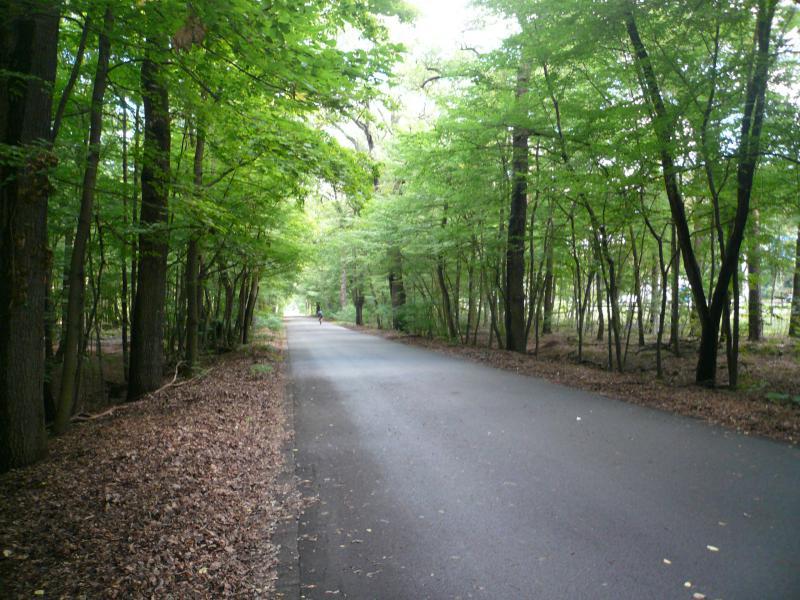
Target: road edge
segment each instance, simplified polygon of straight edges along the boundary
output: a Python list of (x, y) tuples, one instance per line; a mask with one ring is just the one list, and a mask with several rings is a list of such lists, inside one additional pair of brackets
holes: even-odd
[[(291, 511), (288, 517), (279, 523), (273, 537), (273, 542), (278, 548), (277, 558), (278, 562), (278, 575), (275, 585), (275, 597), (284, 600), (299, 600), (300, 596), (298, 536), (299, 526), (299, 516), (295, 511)], [(283, 396), (283, 406), (287, 426), (290, 432), (282, 448), (283, 468), (278, 477), (278, 484), (288, 490), (284, 502), (296, 488), (295, 466), (295, 425), (294, 394), (289, 367), (286, 371), (287, 380)], [(287, 332), (286, 341), (286, 357), (284, 364), (289, 366), (289, 346)]]

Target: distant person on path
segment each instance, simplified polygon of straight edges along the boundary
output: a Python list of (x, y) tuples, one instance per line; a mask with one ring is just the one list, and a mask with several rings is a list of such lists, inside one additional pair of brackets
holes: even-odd
[(320, 307), (319, 309), (318, 307), (316, 314), (320, 324), (321, 326), (323, 319), (323, 314)]

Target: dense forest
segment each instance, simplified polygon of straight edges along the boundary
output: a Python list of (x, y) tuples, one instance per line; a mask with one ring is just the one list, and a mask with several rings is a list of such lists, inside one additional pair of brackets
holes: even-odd
[[(606, 345), (608, 369), (625, 371), (629, 345), (654, 345), (656, 374), (661, 377), (663, 354), (697, 349), (696, 383), (737, 386), (740, 339), (800, 337), (800, 107), (798, 103), (798, 14), (794, 3), (775, 0), (668, 2), (553, 0), (481, 0), (475, 4), (507, 25), (508, 37), (493, 51), (464, 47), (456, 56), (402, 64), (404, 49), (392, 40), (390, 24), (412, 20), (414, 10), (395, 0), (215, 1), (2, 0), (0, 55), (0, 471), (34, 462), (46, 453), (47, 437), (67, 430), (92, 385), (109, 393), (108, 371), (119, 368), (122, 397), (133, 402), (158, 389), (172, 372), (191, 378), (201, 357), (249, 343), (257, 317), (276, 319), (289, 299), (355, 323), (517, 352), (538, 352), (541, 338), (569, 331), (578, 363), (590, 338)], [(435, 107), (422, 116), (411, 115), (402, 94), (412, 94)]]
[(800, 336), (800, 119), (796, 6), (787, 2), (619, 2), (483, 0), (477, 4), (510, 26), (501, 47), (489, 52), (467, 47), (451, 59), (423, 61), (403, 77), (436, 107), (410, 126), (380, 106), (348, 136), (354, 147), (381, 158), (382, 169), (374, 177), (375, 196), (366, 204), (335, 197), (319, 206), (319, 265), (303, 281), (302, 294), (346, 320), (451, 340), (454, 344), (493, 346), (516, 352), (538, 352), (541, 338), (559, 331), (571, 340), (573, 361), (582, 362), (586, 344), (603, 341), (606, 369), (624, 371), (631, 348), (653, 347), (653, 374), (662, 377), (664, 356), (696, 352), (696, 384), (737, 387), (740, 343)]
[[(387, 0), (277, 2), (149, 2), (5, 0), (1, 3), (0, 107), (2, 213), (0, 231), (0, 471), (33, 462), (46, 452), (47, 423), (54, 434), (66, 430), (94, 374), (103, 380), (106, 340), (116, 337), (128, 400), (135, 400), (160, 387), (165, 374), (175, 368), (191, 375), (201, 353), (222, 351), (248, 341), (256, 312), (269, 312), (292, 286), (305, 254), (303, 199), (323, 181), (333, 189), (357, 191), (368, 167), (358, 153), (340, 146), (325, 130), (324, 124), (357, 113), (376, 98), (399, 54), (380, 20), (388, 15), (407, 17), (404, 7)], [(361, 43), (345, 51), (337, 40), (345, 31)]]

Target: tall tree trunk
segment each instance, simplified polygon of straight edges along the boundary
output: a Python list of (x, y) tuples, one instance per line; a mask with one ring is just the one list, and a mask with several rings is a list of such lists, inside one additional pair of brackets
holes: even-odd
[(242, 342), (244, 344), (249, 344), (251, 340), (251, 333), (254, 320), (255, 310), (258, 298), (259, 282), (259, 274), (257, 270), (252, 274), (245, 312), (245, 318), (243, 323)]
[(402, 273), (402, 256), (399, 248), (393, 245), (389, 250), (389, 258), (391, 269), (388, 276), (390, 293), (390, 298), (392, 309), (392, 328), (398, 331), (405, 331), (406, 327), (404, 309), (406, 302), (406, 295)]
[(604, 311), (603, 306), (604, 288), (602, 282), (601, 273), (598, 271), (596, 275), (596, 296), (598, 315), (598, 328), (597, 330), (596, 341), (602, 341), (605, 335), (604, 328)]
[(353, 293), (354, 297), (355, 319), (355, 324), (362, 327), (364, 323), (363, 318), (363, 308), (365, 300), (364, 294), (360, 290), (359, 288), (355, 288)]
[[(134, 118), (134, 157), (133, 180), (133, 193), (131, 207), (131, 226), (135, 228), (138, 224), (139, 214), (140, 190), (140, 164), (142, 159), (141, 148), (141, 128), (140, 107), (137, 103)], [(131, 269), (130, 282), (131, 288), (130, 292), (131, 302), (131, 320), (135, 303), (136, 289), (138, 281), (138, 240), (135, 234), (131, 238), (131, 250), (130, 265)]]
[[(512, 136), (512, 185), (507, 237), (505, 299), (506, 350), (525, 353), (527, 348), (525, 302), (525, 247), (529, 160), (529, 130), (524, 126), (515, 126)], [(517, 104), (528, 94), (530, 82), (531, 66), (530, 62), (524, 62), (518, 69), (515, 93)]]
[(99, 35), (98, 57), (94, 79), (90, 111), (90, 126), (88, 154), (84, 173), (78, 223), (74, 240), (70, 265), (68, 304), (66, 314), (66, 337), (64, 345), (61, 385), (53, 429), (56, 434), (63, 433), (68, 426), (75, 400), (74, 396), (75, 382), (79, 365), (79, 356), (81, 332), (79, 328), (80, 314), (84, 311), (85, 295), (85, 272), (86, 250), (89, 241), (94, 205), (95, 188), (100, 157), (103, 120), (103, 107), (110, 56), (110, 32), (114, 21), (110, 6), (106, 6), (102, 30)]
[(235, 289), (226, 270), (224, 271), (220, 277), (225, 290), (225, 307), (223, 319), (225, 345), (229, 347), (232, 345), (233, 333), (233, 326), (232, 321), (234, 300), (235, 298)]
[(0, 27), (0, 143), (20, 150), (26, 156), (20, 162), (4, 160), (0, 164), (0, 472), (32, 463), (42, 457), (46, 451), (43, 402), (45, 289), (48, 254), (46, 229), (48, 196), (50, 191), (48, 171), (55, 161), (46, 144), (51, 137), (52, 88), (56, 74), (59, 19), (58, 2), (34, 1), (2, 2)]
[(542, 327), (542, 335), (552, 334), (552, 318), (555, 301), (554, 279), (553, 232), (553, 222), (551, 218), (548, 222), (548, 231), (550, 232), (548, 236), (549, 242), (546, 248), (546, 258), (544, 284), (544, 297)]
[(650, 299), (649, 320), (648, 330), (653, 333), (658, 329), (659, 311), (660, 287), (658, 266), (654, 264), (651, 268), (649, 280), (651, 289)]
[(759, 245), (759, 224), (758, 211), (754, 209), (753, 214), (751, 236), (751, 247), (747, 257), (748, 281), (748, 340), (756, 342), (761, 340), (763, 336), (763, 315), (760, 279), (761, 265), (761, 259)]
[(239, 286), (239, 292), (237, 318), (235, 333), (236, 333), (237, 343), (241, 343), (243, 335), (244, 325), (246, 314), (248, 292), (249, 272), (246, 267), (241, 274), (241, 280)]
[(641, 261), (643, 257), (639, 255), (635, 233), (631, 225), (630, 231), (634, 262), (634, 293), (635, 297), (637, 314), (638, 342), (639, 347), (645, 346), (644, 329), (643, 300), (642, 295), (641, 268)]
[(793, 280), (793, 286), (792, 301), (790, 319), (789, 335), (792, 337), (800, 337), (800, 223), (798, 223), (795, 256), (795, 260)]
[(680, 273), (680, 249), (677, 242), (677, 236), (675, 228), (673, 224), (670, 250), (672, 255), (671, 270), (672, 275), (671, 290), (671, 302), (670, 337), (669, 344), (672, 348), (673, 353), (676, 357), (680, 357), (680, 291), (679, 287), (680, 281), (679, 277)]
[[(187, 250), (186, 269), (187, 322), (186, 327), (186, 352), (185, 357), (188, 373), (192, 373), (198, 360), (199, 294), (198, 280), (199, 276), (199, 232), (193, 227), (190, 231)], [(195, 151), (193, 167), (194, 175), (194, 191), (195, 199), (199, 200), (202, 193), (203, 177), (203, 164), (205, 144), (205, 132), (199, 124), (196, 129)]]
[[(134, 400), (159, 387), (163, 374), (163, 339), (166, 291), (168, 242), (165, 229), (168, 223), (168, 200), (170, 181), (170, 125), (168, 92), (160, 64), (149, 52), (141, 64), (141, 83), (144, 102), (145, 123), (141, 188), (142, 200), (140, 222), (144, 228), (139, 238), (138, 276), (131, 331), (131, 348), (128, 399)], [(148, 40), (148, 46), (155, 47), (154, 41)]]
[(55, 396), (52, 384), (52, 372), (55, 361), (55, 357), (53, 349), (53, 337), (55, 314), (55, 308), (52, 299), (52, 252), (48, 252), (48, 265), (46, 273), (45, 292), (45, 317), (44, 328), (45, 362), (45, 371), (43, 391), (43, 399), (46, 422), (54, 422), (56, 411)]
[(444, 258), (439, 257), (436, 266), (436, 273), (442, 299), (441, 301), (442, 315), (447, 331), (449, 340), (453, 340), (457, 338), (457, 332), (453, 318), (450, 296), (445, 276)]
[[(123, 363), (123, 378), (127, 381), (129, 358), (128, 337), (129, 315), (129, 297), (127, 263), (127, 233), (120, 244), (121, 282), (121, 328)], [(123, 98), (122, 105), (122, 145), (123, 209), (123, 223), (126, 233), (128, 222), (128, 146), (127, 137), (128, 131), (127, 106)]]
[(728, 301), (728, 291), (732, 276), (738, 267), (739, 254), (750, 209), (750, 200), (759, 151), (769, 70), (772, 59), (769, 50), (771, 30), (777, 0), (759, 0), (756, 15), (754, 65), (747, 82), (737, 158), (737, 208), (720, 267), (718, 279), (709, 303), (706, 298), (701, 273), (693, 247), (683, 199), (677, 178), (677, 170), (671, 148), (674, 135), (672, 120), (667, 113), (657, 78), (648, 54), (639, 34), (631, 3), (622, 16), (642, 74), (642, 87), (655, 117), (652, 122), (660, 146), (659, 150), (667, 195), (676, 227), (686, 275), (691, 288), (702, 331), (696, 373), (696, 383), (712, 387), (716, 380), (718, 340), (721, 315)]

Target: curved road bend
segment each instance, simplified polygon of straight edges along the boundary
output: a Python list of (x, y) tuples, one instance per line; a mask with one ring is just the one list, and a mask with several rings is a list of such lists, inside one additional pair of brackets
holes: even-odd
[(541, 599), (690, 599), (695, 594), (726, 599), (800, 599), (800, 450), (782, 444), (747, 437), (706, 424), (514, 374), (307, 319), (294, 319), (287, 322), (296, 426), (296, 469), (306, 492), (320, 498), (301, 518), (299, 534), (301, 596), (306, 598), (397, 599), (448, 598)]

